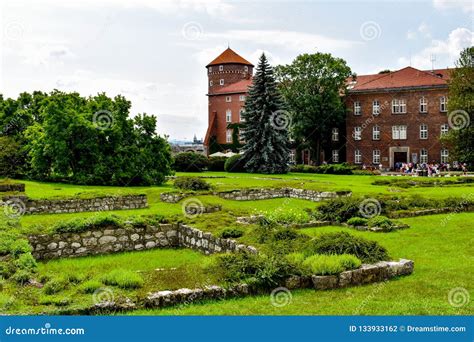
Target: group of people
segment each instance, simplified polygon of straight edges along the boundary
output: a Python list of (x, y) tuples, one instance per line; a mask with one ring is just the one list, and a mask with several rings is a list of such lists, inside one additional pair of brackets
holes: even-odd
[(452, 165), (449, 163), (429, 163), (417, 163), (419, 164), (411, 163), (400, 163), (395, 163), (395, 170), (402, 173), (407, 174), (416, 174), (431, 177), (440, 175), (441, 172), (458, 171), (462, 171), (464, 175), (467, 175), (467, 166), (466, 164), (454, 162)]

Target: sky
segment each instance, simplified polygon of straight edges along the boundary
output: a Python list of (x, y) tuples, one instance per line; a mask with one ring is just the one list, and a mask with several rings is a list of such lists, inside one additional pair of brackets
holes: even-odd
[(20, 92), (39, 90), (49, 92), (53, 90), (76, 91), (85, 96), (104, 92), (111, 97), (120, 93), (132, 101), (132, 115), (143, 113), (156, 115), (158, 119), (158, 133), (180, 140), (204, 137), (207, 127), (207, 77), (205, 66), (228, 46), (256, 65), (260, 53), (265, 52), (273, 65), (288, 64), (300, 53), (326, 52), (346, 60), (352, 71), (360, 75), (378, 72), (385, 69), (395, 70), (408, 66), (424, 69), (452, 67), (462, 48), (473, 45), (474, 13), (473, 2), (452, 0), (378, 1), (259, 0), (249, 1), (198, 0), (0, 0), (0, 93), (7, 97), (16, 97)]

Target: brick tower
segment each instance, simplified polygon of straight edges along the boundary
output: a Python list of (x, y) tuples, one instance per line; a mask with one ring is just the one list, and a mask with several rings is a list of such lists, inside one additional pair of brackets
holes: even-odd
[(253, 65), (228, 47), (227, 49), (206, 66), (208, 77), (208, 127), (204, 143), (208, 155), (215, 150), (225, 150), (227, 146), (233, 143), (232, 136), (233, 129), (228, 126), (240, 122), (240, 114), (244, 105), (245, 99), (248, 89), (252, 82), (253, 69)]

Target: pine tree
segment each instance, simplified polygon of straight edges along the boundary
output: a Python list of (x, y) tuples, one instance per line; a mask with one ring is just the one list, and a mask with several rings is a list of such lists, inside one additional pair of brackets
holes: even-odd
[(248, 172), (272, 174), (279, 173), (286, 173), (288, 170), (289, 152), (288, 131), (288, 126), (290, 119), (288, 114), (285, 110), (283, 99), (278, 90), (274, 76), (273, 69), (269, 64), (265, 54), (262, 54), (259, 61), (253, 83), (249, 90), (249, 93), (246, 99), (244, 111), (242, 115), (245, 121), (241, 135), (245, 142), (242, 160)]

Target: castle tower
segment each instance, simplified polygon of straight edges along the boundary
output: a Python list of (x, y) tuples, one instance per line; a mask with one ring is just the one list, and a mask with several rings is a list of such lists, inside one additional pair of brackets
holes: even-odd
[(205, 147), (207, 148), (208, 154), (214, 152), (211, 150), (226, 150), (230, 145), (234, 143), (232, 139), (232, 129), (228, 126), (240, 122), (240, 114), (243, 108), (248, 89), (252, 82), (253, 69), (253, 65), (228, 47), (224, 52), (223, 52), (206, 66), (208, 78), (208, 103), (209, 107), (208, 116), (208, 128), (204, 142)]

